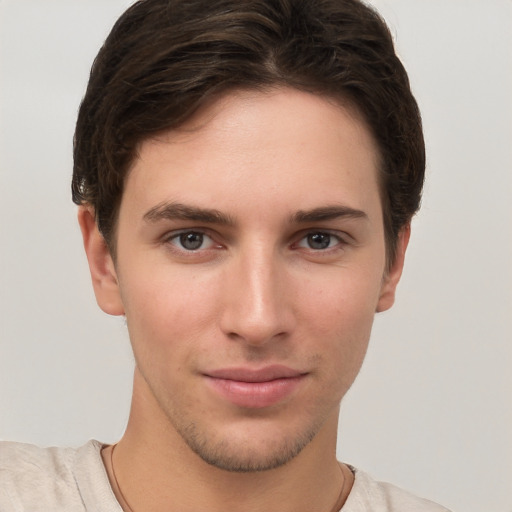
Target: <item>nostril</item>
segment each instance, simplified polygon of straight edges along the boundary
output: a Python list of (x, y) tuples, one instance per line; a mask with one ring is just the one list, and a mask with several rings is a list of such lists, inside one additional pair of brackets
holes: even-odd
[(247, 327), (243, 329), (239, 329), (236, 331), (232, 330), (226, 333), (226, 335), (230, 340), (242, 343), (256, 347), (265, 345), (269, 343), (275, 343), (286, 338), (288, 335), (287, 331), (280, 328), (278, 329), (273, 329), (270, 325), (263, 329), (261, 326), (258, 328), (254, 328)]

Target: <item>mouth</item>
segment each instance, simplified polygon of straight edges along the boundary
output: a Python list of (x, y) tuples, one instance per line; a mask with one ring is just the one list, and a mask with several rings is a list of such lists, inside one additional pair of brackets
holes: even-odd
[(283, 401), (294, 393), (308, 374), (282, 365), (273, 365), (258, 369), (244, 368), (228, 368), (211, 371), (204, 374), (210, 387), (216, 395), (236, 406), (244, 408), (262, 408), (271, 406)]

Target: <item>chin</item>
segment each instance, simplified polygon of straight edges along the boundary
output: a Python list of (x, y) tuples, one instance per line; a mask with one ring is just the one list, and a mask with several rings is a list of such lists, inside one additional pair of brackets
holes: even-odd
[(311, 429), (302, 435), (294, 437), (281, 433), (281, 439), (236, 439), (234, 435), (229, 439), (214, 439), (197, 431), (196, 425), (190, 425), (179, 432), (181, 436), (190, 449), (208, 464), (224, 471), (243, 473), (268, 471), (285, 465), (297, 456), (315, 437), (317, 430)]

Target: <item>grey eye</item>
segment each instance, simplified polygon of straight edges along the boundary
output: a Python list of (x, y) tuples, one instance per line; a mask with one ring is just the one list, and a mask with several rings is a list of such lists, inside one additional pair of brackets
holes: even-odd
[(317, 232), (319, 233), (312, 233), (307, 236), (307, 243), (310, 248), (318, 250), (319, 249), (323, 249), (328, 248), (331, 244), (331, 235), (328, 233)]
[(199, 249), (203, 245), (204, 239), (204, 234), (197, 232), (187, 232), (179, 234), (179, 240), (182, 247), (190, 251)]

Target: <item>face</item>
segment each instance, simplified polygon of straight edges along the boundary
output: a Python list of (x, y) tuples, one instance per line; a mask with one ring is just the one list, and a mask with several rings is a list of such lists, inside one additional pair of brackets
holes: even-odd
[(146, 424), (156, 423), (178, 434), (187, 446), (212, 465), (234, 471), (262, 470), (281, 465), (295, 456), (309, 443), (320, 442), (337, 424), (339, 403), (357, 375), (366, 350), (375, 311), (389, 308), (401, 268), (401, 255), (387, 274), (382, 212), (377, 181), (377, 151), (367, 128), (356, 114), (320, 97), (287, 88), (269, 92), (238, 92), (227, 95), (201, 111), (181, 129), (144, 142), (126, 181), (117, 227), (117, 255), (114, 267), (107, 254), (96, 248), (82, 218), (82, 222), (98, 303), (110, 314), (125, 314), (136, 361), (135, 393), (154, 406), (145, 409)]

